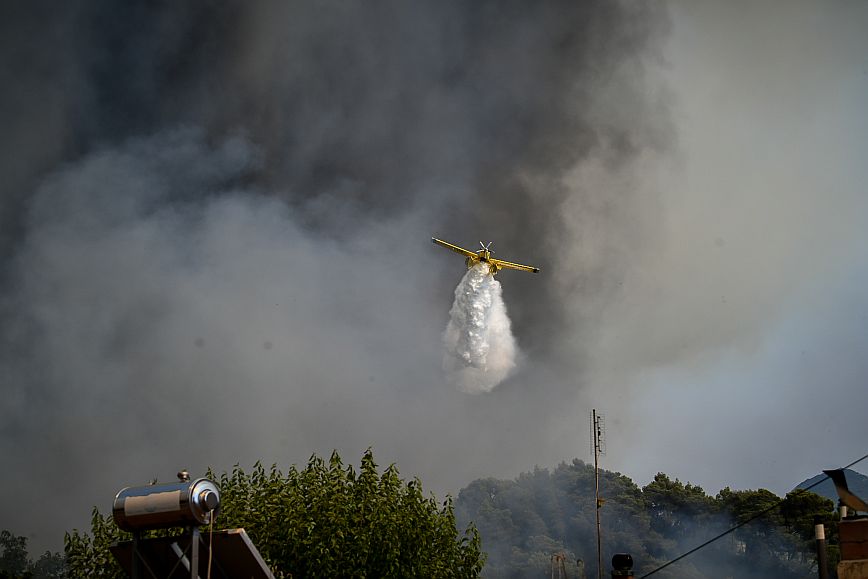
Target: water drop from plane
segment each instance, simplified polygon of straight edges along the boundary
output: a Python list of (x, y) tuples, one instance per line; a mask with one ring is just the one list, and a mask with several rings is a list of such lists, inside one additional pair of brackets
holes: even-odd
[(454, 301), (450, 313), (450, 320), (444, 333), (445, 352), (443, 364), (449, 380), (458, 390), (470, 394), (480, 394), (490, 392), (511, 374), (516, 365), (517, 346), (511, 331), (511, 325), (502, 296), (501, 285), (490, 272), (488, 263), (479, 263), (469, 269), (456, 288)]

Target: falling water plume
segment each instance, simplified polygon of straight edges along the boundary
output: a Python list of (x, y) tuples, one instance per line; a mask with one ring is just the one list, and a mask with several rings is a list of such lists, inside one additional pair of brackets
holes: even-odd
[(444, 368), (449, 379), (460, 391), (471, 394), (488, 393), (509, 376), (515, 367), (517, 347), (511, 331), (511, 326), (502, 297), (501, 285), (489, 272), (489, 264), (481, 263), (468, 270), (455, 290), (455, 297), (450, 313), (450, 319), (444, 334), (445, 353), (444, 358)]

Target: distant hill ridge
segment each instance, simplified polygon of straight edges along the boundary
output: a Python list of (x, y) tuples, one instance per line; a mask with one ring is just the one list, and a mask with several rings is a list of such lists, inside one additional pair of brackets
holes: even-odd
[[(801, 489), (806, 488), (822, 480), (819, 484), (811, 489), (812, 492), (833, 500), (837, 506), (838, 496), (833, 483), (825, 474), (820, 474), (802, 482), (796, 487)], [(844, 469), (849, 490), (864, 500), (868, 501), (868, 476), (849, 469)]]

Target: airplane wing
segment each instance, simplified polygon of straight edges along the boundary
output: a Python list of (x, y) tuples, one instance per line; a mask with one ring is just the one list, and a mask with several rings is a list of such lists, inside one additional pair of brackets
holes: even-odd
[(519, 264), (498, 259), (490, 258), (489, 262), (494, 264), (501, 268), (506, 268), (537, 273), (539, 273), (540, 269), (532, 266)]
[(432, 237), (432, 242), (436, 244), (440, 245), (457, 253), (464, 255), (466, 257), (475, 257), (478, 255), (476, 253), (441, 240)]

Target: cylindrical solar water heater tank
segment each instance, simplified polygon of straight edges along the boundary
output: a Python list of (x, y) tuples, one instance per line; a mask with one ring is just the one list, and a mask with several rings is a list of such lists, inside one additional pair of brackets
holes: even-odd
[(209, 524), (212, 518), (218, 515), (220, 503), (219, 490), (215, 483), (205, 478), (201, 478), (191, 481), (124, 488), (116, 496), (113, 503), (113, 518), (120, 529), (130, 531), (183, 526), (195, 526)]

